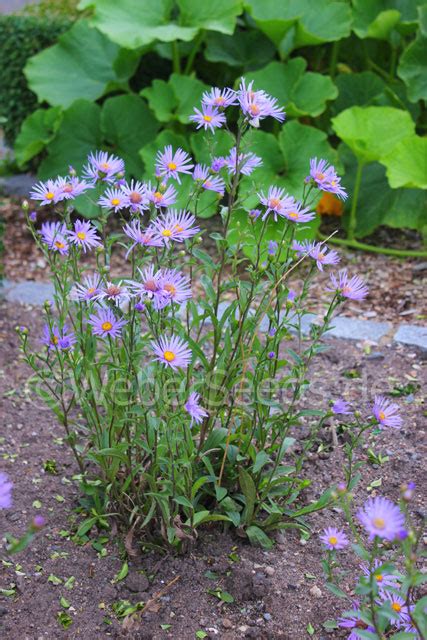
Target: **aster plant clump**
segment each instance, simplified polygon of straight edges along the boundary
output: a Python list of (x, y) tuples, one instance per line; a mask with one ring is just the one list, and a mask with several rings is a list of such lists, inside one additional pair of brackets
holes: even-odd
[[(277, 184), (258, 185), (254, 173), (264, 161), (251, 150), (251, 130), (270, 117), (281, 123), (286, 114), (274, 98), (242, 81), (238, 91), (214, 89), (204, 95), (191, 120), (204, 134), (211, 157), (200, 165), (183, 150), (170, 147), (158, 150), (152, 176), (146, 181), (126, 179), (124, 161), (103, 151), (90, 154), (81, 179), (71, 167), (69, 175), (37, 184), (30, 197), (49, 208), (49, 220), (39, 225), (33, 212), (27, 216), (29, 228), (50, 266), (55, 287), (54, 300), (46, 304), (43, 336), (31, 336), (27, 328), (18, 328), (25, 357), (34, 371), (35, 389), (64, 425), (67, 441), (77, 461), (89, 515), (78, 531), (83, 534), (96, 525), (107, 527), (109, 517), (118, 517), (145, 539), (180, 546), (194, 539), (200, 524), (219, 520), (266, 547), (272, 544), (268, 532), (281, 527), (305, 527), (305, 516), (330, 504), (334, 498), (329, 489), (308, 505), (299, 503), (299, 496), (311, 482), (304, 469), (305, 455), (335, 412), (327, 406), (315, 410), (305, 405), (308, 366), (324, 347), (321, 342), (336, 313), (347, 300), (363, 300), (369, 291), (360, 276), (336, 269), (340, 257), (324, 243), (302, 242), (298, 235), (315, 216), (313, 208), (322, 190), (347, 197), (334, 168), (317, 159), (307, 159), (307, 176), (298, 199)], [(331, 269), (323, 317), (306, 335), (303, 330), (309, 292), (314, 288), (317, 271)], [(224, 232), (211, 234), (217, 249), (216, 258), (201, 249), (202, 233), (198, 218), (206, 195), (218, 206)], [(72, 199), (85, 196), (100, 207), (98, 217), (89, 222), (76, 216)], [(229, 228), (236, 214), (243, 212), (251, 220), (252, 238), (233, 238)], [(380, 424), (397, 426), (394, 408), (379, 398), (374, 413)], [(293, 452), (293, 447), (301, 420), (310, 423), (310, 436)], [(217, 131), (226, 127), (232, 143), (226, 152), (217, 143)], [(118, 277), (111, 275), (111, 252), (123, 256)], [(241, 252), (245, 241), (255, 249), (251, 259)], [(252, 205), (241, 184), (251, 184)], [(296, 272), (302, 280), (293, 288), (290, 281)], [(377, 424), (369, 420), (363, 429)]]
[[(328, 526), (320, 535), (326, 554), (323, 564), (328, 588), (335, 594), (349, 603), (337, 621), (328, 621), (327, 627), (346, 629), (349, 633), (347, 640), (371, 639), (384, 640), (391, 638), (398, 640), (424, 640), (427, 636), (427, 598), (422, 591), (427, 579), (423, 567), (423, 553), (422, 549), (423, 525), (416, 525), (410, 507), (416, 488), (413, 481), (401, 486), (399, 505), (384, 496), (371, 497), (357, 510), (352, 509), (353, 496), (344, 485), (338, 488), (339, 500), (346, 515), (349, 531)], [(343, 554), (344, 549), (355, 554), (359, 570), (350, 594), (344, 590), (348, 572)]]

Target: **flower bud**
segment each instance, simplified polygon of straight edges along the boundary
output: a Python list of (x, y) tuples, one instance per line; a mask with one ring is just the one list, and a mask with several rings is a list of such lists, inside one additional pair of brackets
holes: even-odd
[(185, 257), (186, 253), (185, 250), (180, 250), (178, 253), (179, 257)]
[(45, 300), (44, 303), (44, 309), (48, 312), (50, 312), (51, 311), (52, 303), (50, 300)]
[(44, 517), (40, 515), (36, 515), (33, 520), (33, 521), (32, 525), (34, 529), (38, 530), (42, 528), (46, 523), (46, 521)]
[(105, 252), (105, 247), (102, 245), (100, 245), (96, 247), (95, 252), (98, 256), (99, 255)]
[(409, 483), (401, 485), (401, 487), (400, 487), (403, 500), (407, 501), (409, 502), (412, 498), (414, 493), (415, 487), (416, 486), (414, 482), (409, 482)]
[(22, 209), (25, 213), (26, 212), (29, 210), (29, 204), (27, 200), (24, 200), (22, 203)]
[(31, 222), (36, 222), (37, 218), (37, 212), (35, 211), (31, 211), (29, 215), (29, 218)]

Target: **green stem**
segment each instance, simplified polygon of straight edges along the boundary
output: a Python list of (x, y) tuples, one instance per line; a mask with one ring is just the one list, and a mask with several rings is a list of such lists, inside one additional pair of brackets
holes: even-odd
[(179, 49), (179, 45), (177, 41), (172, 42), (173, 65), (173, 69), (174, 73), (180, 74), (181, 72), (181, 63)]
[(336, 72), (336, 68), (338, 59), (338, 55), (340, 46), (340, 41), (335, 41), (332, 46), (329, 67), (329, 74), (333, 79), (335, 76)]
[[(337, 238), (329, 238), (328, 242), (352, 248), (353, 249), (358, 249), (375, 253), (399, 257), (414, 257), (427, 258), (427, 251), (403, 250), (394, 249), (390, 248), (378, 247), (360, 242), (356, 240), (344, 239)], [(317, 235), (321, 240), (325, 240), (327, 237), (320, 233)]]
[(197, 36), (195, 40), (185, 66), (184, 73), (185, 75), (189, 75), (192, 70), (195, 57), (199, 50), (205, 36), (204, 30), (201, 30)]
[(354, 240), (356, 227), (356, 220), (357, 206), (359, 195), (361, 181), (363, 168), (364, 164), (360, 161), (358, 161), (355, 184), (354, 188), (352, 204), (350, 213), (350, 217), (348, 231), (348, 240)]

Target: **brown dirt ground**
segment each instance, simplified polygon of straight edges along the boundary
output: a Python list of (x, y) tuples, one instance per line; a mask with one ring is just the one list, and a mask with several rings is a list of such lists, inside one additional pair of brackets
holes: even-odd
[[(338, 508), (311, 517), (312, 537), (304, 545), (295, 531), (278, 535), (274, 549), (270, 551), (254, 548), (231, 533), (215, 528), (205, 528), (193, 548), (185, 556), (165, 555), (148, 552), (131, 562), (129, 576), (123, 582), (111, 583), (121, 566), (119, 533), (105, 544), (106, 554), (103, 558), (92, 545), (98, 536), (93, 530), (91, 541), (83, 546), (77, 546), (66, 532), (75, 530), (79, 490), (72, 477), (78, 470), (69, 452), (61, 442), (61, 429), (50, 413), (35, 404), (26, 384), (30, 372), (20, 360), (14, 326), (26, 324), (36, 336), (41, 326), (39, 310), (2, 303), (0, 307), (0, 397), (2, 402), (1, 467), (15, 482), (13, 509), (0, 512), (0, 531), (20, 535), (35, 514), (42, 513), (47, 519), (47, 524), (27, 550), (12, 558), (13, 566), (1, 566), (0, 587), (7, 590), (15, 584), (16, 596), (0, 596), (0, 635), (4, 640), (89, 639), (116, 638), (193, 640), (197, 630), (204, 630), (210, 638), (225, 640), (252, 638), (259, 640), (323, 640), (344, 638), (348, 635), (339, 631), (327, 632), (321, 624), (339, 614), (344, 605), (326, 590), (323, 583), (317, 534), (324, 525), (345, 523)], [(330, 340), (330, 350), (317, 358), (312, 374), (312, 406), (343, 395), (357, 406), (364, 406), (377, 391), (387, 392), (395, 386), (411, 383), (422, 387), (414, 393), (398, 399), (406, 422), (400, 431), (383, 431), (377, 439), (375, 449), (389, 456), (389, 462), (379, 467), (366, 466), (355, 499), (357, 505), (376, 490), (396, 500), (401, 482), (413, 480), (418, 484), (413, 506), (415, 520), (420, 522), (425, 474), (426, 433), (426, 407), (422, 392), (426, 377), (426, 362), (422, 355), (406, 348), (381, 344), (376, 352), (369, 355), (362, 344)], [(333, 482), (340, 479), (341, 452), (339, 448), (331, 452), (312, 452), (305, 473), (315, 481), (304, 497), (308, 502)], [(124, 636), (112, 608), (113, 603), (125, 599), (133, 603), (146, 601), (164, 590), (152, 611), (144, 616), (140, 629)], [(349, 570), (341, 585), (348, 594), (353, 594), (355, 559), (347, 550), (341, 552)], [(64, 630), (57, 620), (61, 595), (69, 601), (72, 625)], [(231, 593), (236, 601), (231, 604), (223, 603), (207, 592), (217, 585)], [(43, 470), (46, 459), (56, 460), (58, 474), (50, 475)], [(75, 579), (73, 588), (69, 590), (63, 585), (73, 575)], [(51, 573), (63, 582), (57, 586), (48, 580)], [(370, 487), (373, 480), (382, 480), (380, 489)], [(357, 371), (360, 377), (349, 380), (348, 371)], [(214, 581), (205, 576), (207, 570), (217, 575)], [(310, 623), (315, 630), (311, 637), (306, 630)]]
[[(340, 247), (339, 251), (342, 257), (341, 266), (348, 267), (350, 274), (358, 273), (367, 279), (370, 287), (370, 295), (363, 304), (346, 304), (344, 315), (381, 321), (386, 320), (396, 323), (408, 323), (424, 325), (427, 323), (427, 300), (425, 293), (427, 282), (427, 261), (423, 259), (400, 259), (378, 254), (348, 251)], [(36, 246), (26, 227), (21, 207), (15, 202), (5, 199), (0, 207), (0, 218), (4, 219), (6, 226), (4, 238), (4, 277), (10, 280), (30, 280), (41, 281), (50, 278), (46, 263)], [(382, 228), (372, 240), (372, 244), (402, 248), (421, 248), (419, 237), (413, 232), (405, 232)], [(213, 241), (208, 237), (210, 232), (218, 230), (216, 218), (200, 222), (206, 226), (203, 245), (206, 250), (214, 252)], [(124, 251), (115, 253), (111, 266), (112, 276), (123, 276)], [(337, 226), (336, 217), (325, 222), (325, 233), (331, 233)], [(329, 275), (327, 271), (319, 277), (319, 285), (326, 286)], [(95, 265), (94, 255), (89, 253), (82, 258), (89, 264)], [(320, 310), (318, 300), (314, 296), (311, 302), (313, 311)], [(49, 218), (47, 213), (40, 213), (40, 221)]]

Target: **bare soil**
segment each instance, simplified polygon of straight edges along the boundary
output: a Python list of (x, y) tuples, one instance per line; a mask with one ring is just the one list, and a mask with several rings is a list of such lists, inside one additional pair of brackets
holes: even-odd
[[(323, 526), (345, 524), (338, 508), (311, 517), (312, 536), (306, 543), (295, 530), (277, 535), (273, 551), (255, 548), (232, 533), (215, 526), (201, 530), (197, 544), (185, 555), (161, 554), (146, 550), (130, 562), (128, 578), (113, 582), (123, 563), (124, 533), (91, 531), (91, 540), (82, 546), (72, 540), (81, 517), (76, 513), (80, 492), (74, 476), (79, 471), (61, 438), (63, 434), (53, 416), (36, 401), (28, 389), (29, 370), (20, 359), (14, 326), (28, 325), (36, 337), (41, 329), (40, 310), (0, 303), (0, 389), (2, 423), (0, 469), (8, 473), (14, 482), (14, 508), (0, 511), (0, 532), (21, 535), (35, 514), (43, 514), (48, 522), (29, 548), (0, 567), (0, 589), (14, 589), (14, 595), (0, 597), (0, 637), (5, 640), (78, 639), (119, 638), (193, 640), (197, 631), (204, 631), (208, 638), (227, 640), (243, 638), (292, 640), (345, 638), (349, 634), (338, 630), (328, 631), (322, 626), (326, 620), (336, 618), (345, 606), (324, 587), (318, 534)], [(426, 446), (426, 406), (422, 391), (426, 378), (426, 360), (414, 350), (382, 343), (371, 353), (361, 344), (329, 340), (330, 349), (317, 358), (313, 368), (311, 398), (313, 406), (323, 406), (328, 399), (342, 396), (362, 408), (376, 392), (387, 392), (407, 386), (399, 401), (405, 421), (401, 431), (385, 430), (376, 438), (375, 449), (390, 457), (384, 465), (366, 465), (355, 496), (355, 508), (369, 495), (380, 493), (397, 500), (401, 483), (413, 480), (418, 484), (412, 510), (419, 523), (423, 506)], [(316, 497), (333, 482), (341, 480), (342, 446), (312, 453), (304, 473), (314, 481), (305, 496), (306, 502)], [(117, 617), (117, 603), (126, 600), (133, 604), (153, 600), (138, 629), (125, 634)], [(357, 562), (349, 550), (341, 552), (349, 570), (340, 586), (352, 596)], [(229, 592), (235, 601), (226, 604), (208, 591), (218, 588)], [(60, 612), (68, 614), (73, 623), (65, 629), (57, 618)], [(54, 476), (45, 471), (46, 460), (55, 460), (57, 472)], [(62, 596), (71, 606), (65, 610), (60, 602)], [(108, 539), (98, 540), (104, 533)]]

